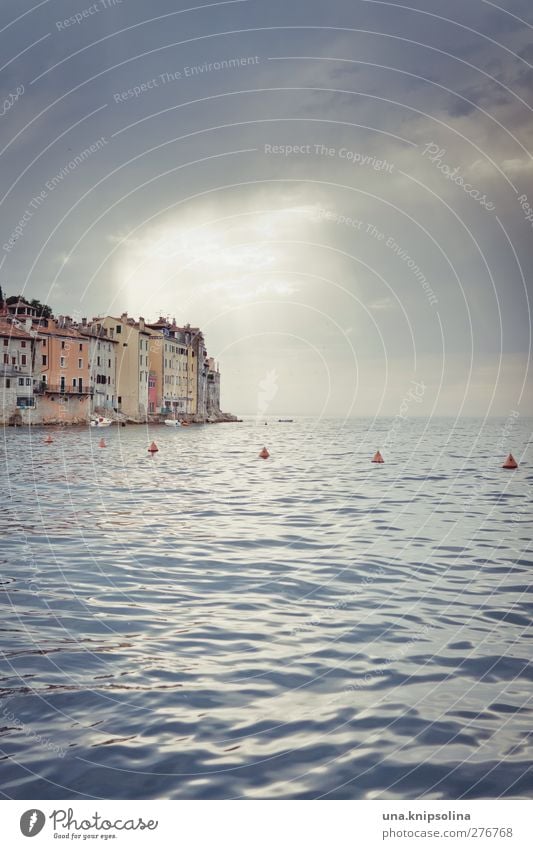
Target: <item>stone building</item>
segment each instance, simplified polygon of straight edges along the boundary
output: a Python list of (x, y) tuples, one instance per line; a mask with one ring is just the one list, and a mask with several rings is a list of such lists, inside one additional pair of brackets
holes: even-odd
[(23, 328), (23, 324), (12, 318), (0, 317), (0, 424), (26, 424), (35, 420), (35, 399), (33, 391), (33, 368), (35, 352), (35, 335)]
[(50, 318), (34, 321), (33, 327), (37, 332), (35, 341), (34, 394), (37, 399), (38, 423), (49, 424), (79, 424), (88, 423), (91, 412), (91, 400), (93, 393), (90, 381), (89, 340), (77, 328), (69, 316), (61, 316), (57, 319)]
[(220, 374), (218, 365), (212, 357), (208, 357), (206, 388), (206, 414), (207, 420), (217, 420), (222, 416), (220, 405)]
[(81, 334), (87, 337), (89, 344), (90, 385), (93, 390), (93, 394), (91, 398), (91, 412), (103, 414), (118, 410), (117, 383), (117, 349), (120, 343), (109, 336), (107, 330), (97, 319), (89, 322), (83, 319), (79, 329)]

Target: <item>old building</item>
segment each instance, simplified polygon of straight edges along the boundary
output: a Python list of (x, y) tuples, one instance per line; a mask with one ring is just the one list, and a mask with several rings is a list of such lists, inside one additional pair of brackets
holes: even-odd
[(91, 399), (93, 392), (90, 383), (89, 339), (82, 335), (68, 316), (56, 318), (34, 320), (33, 327), (38, 333), (35, 341), (34, 392), (37, 399), (38, 418), (41, 423), (83, 424), (89, 421), (91, 410)]
[(206, 391), (206, 414), (208, 420), (216, 420), (221, 417), (220, 400), (220, 374), (218, 365), (212, 357), (208, 357), (208, 361)]
[(170, 417), (203, 422), (229, 419), (220, 412), (220, 375), (217, 363), (208, 357), (202, 330), (190, 325), (178, 326), (175, 319), (160, 317), (157, 322), (147, 325), (142, 317), (136, 320), (123, 313), (120, 317), (106, 316), (78, 323), (68, 316), (54, 318), (49, 307), (35, 300), (31, 303), (21, 296), (15, 296), (0, 304), (0, 346), (3, 350), (2, 370), (0, 374), (1, 420), (5, 423), (81, 424), (88, 422), (91, 415), (118, 413), (135, 422), (159, 420)]
[(165, 336), (158, 324), (145, 325), (150, 334), (149, 345), (149, 378), (148, 401), (148, 412), (149, 416), (154, 417), (164, 415), (163, 394), (164, 376), (163, 372), (164, 350), (164, 346)]
[(116, 380), (117, 368), (117, 355), (118, 341), (109, 336), (107, 330), (97, 319), (90, 322), (83, 319), (79, 329), (81, 334), (87, 337), (89, 345), (90, 384), (93, 391), (91, 398), (91, 412), (98, 413), (108, 413), (112, 411), (118, 411), (117, 388)]
[(150, 333), (145, 327), (144, 319), (140, 318), (138, 323), (125, 312), (119, 318), (108, 316), (93, 319), (92, 324), (100, 324), (107, 332), (107, 336), (118, 343), (116, 349), (116, 378), (117, 410), (133, 421), (146, 421), (148, 409), (149, 347)]
[(33, 390), (33, 367), (35, 339), (33, 334), (24, 329), (22, 324), (10, 318), (0, 317), (0, 424), (26, 424), (35, 420), (35, 400)]
[(193, 413), (193, 397), (190, 391), (189, 370), (189, 354), (190, 340), (186, 331), (176, 325), (175, 320), (171, 321), (160, 317), (158, 322), (150, 325), (152, 332), (157, 335), (157, 339), (153, 337), (151, 341), (154, 353), (151, 363), (155, 373), (160, 369), (161, 379), (159, 397), (161, 413), (166, 416), (185, 418)]

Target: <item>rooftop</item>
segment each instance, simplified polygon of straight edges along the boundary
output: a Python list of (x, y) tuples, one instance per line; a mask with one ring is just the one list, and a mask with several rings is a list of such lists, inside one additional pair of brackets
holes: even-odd
[(9, 337), (23, 339), (27, 340), (35, 337), (26, 331), (7, 321), (0, 319), (0, 337)]

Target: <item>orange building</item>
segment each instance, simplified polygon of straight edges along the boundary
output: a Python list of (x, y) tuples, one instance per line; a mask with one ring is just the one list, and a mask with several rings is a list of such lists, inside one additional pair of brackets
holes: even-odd
[(38, 397), (39, 419), (44, 423), (57, 421), (72, 424), (88, 422), (90, 415), (90, 398), (94, 391), (90, 383), (90, 372), (89, 339), (70, 325), (70, 319), (57, 319), (39, 319), (38, 328), (38, 336), (35, 343), (35, 356), (34, 375), (36, 380), (34, 394)]

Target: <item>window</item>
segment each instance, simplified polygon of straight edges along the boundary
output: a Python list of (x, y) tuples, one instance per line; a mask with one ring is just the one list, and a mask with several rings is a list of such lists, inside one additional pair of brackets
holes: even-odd
[(110, 380), (110, 376), (108, 376), (107, 379), (107, 383), (109, 386), (111, 382)]
[(20, 377), (22, 378), (18, 378), (18, 385), (20, 386), (24, 386), (24, 378)]
[(83, 343), (80, 343), (79, 346), (79, 350), (80, 352), (83, 351)]
[(8, 338), (4, 338), (3, 342), (4, 346), (8, 346), (8, 342), (9, 342)]
[(73, 378), (73, 388), (76, 388), (77, 384), (77, 379), (75, 378)]
[(9, 355), (6, 353), (4, 353), (4, 357), (3, 358), (4, 364), (9, 364)]
[(61, 368), (65, 368), (65, 358), (66, 357), (62, 356), (60, 358), (60, 366)]
[(78, 361), (78, 368), (81, 369), (83, 368), (83, 362), (82, 358), (79, 358)]
[(24, 348), (26, 347), (26, 342), (27, 341), (23, 340), (21, 342), (21, 347)]
[(25, 354), (22, 354), (21, 357), (21, 365), (26, 365), (27, 363), (27, 358)]
[(17, 407), (25, 408), (26, 407), (35, 407), (35, 402), (33, 397), (30, 398), (26, 397), (17, 397)]
[(8, 377), (5, 381), (5, 385), (6, 389), (9, 389), (11, 386), (11, 381)]
[(100, 360), (100, 356), (97, 356), (97, 366), (100, 366), (101, 364)]
[(111, 368), (111, 359), (108, 359), (108, 368)]
[(65, 341), (62, 341), (61, 344), (61, 348), (64, 349), (65, 347)]
[(42, 365), (45, 366), (47, 365), (47, 357), (46, 355), (42, 355)]
[(121, 333), (121, 325), (116, 325), (116, 333), (119, 334)]
[(32, 379), (30, 378), (26, 378), (26, 386), (31, 386), (32, 384)]

